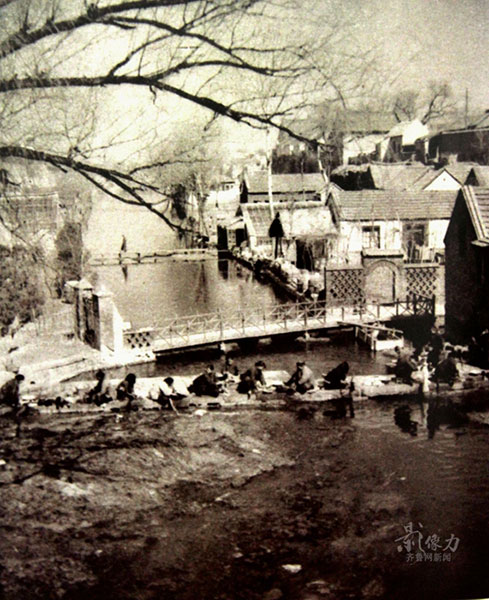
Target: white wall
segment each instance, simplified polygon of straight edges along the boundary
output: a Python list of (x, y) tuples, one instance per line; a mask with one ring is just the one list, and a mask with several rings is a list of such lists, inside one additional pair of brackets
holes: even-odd
[(446, 171), (442, 171), (431, 183), (424, 188), (426, 190), (433, 190), (437, 191), (450, 190), (459, 190), (461, 187), (460, 183), (452, 176)]
[[(362, 247), (362, 227), (379, 227), (380, 237), (380, 248), (390, 250), (402, 250), (402, 222), (398, 221), (375, 221), (347, 222), (343, 221), (340, 225), (340, 232), (331, 261), (339, 263), (346, 262), (347, 257), (349, 264), (360, 264)], [(433, 220), (428, 222), (428, 229), (427, 240), (429, 248), (442, 249), (444, 246), (443, 240), (448, 226), (448, 219), (441, 219), (439, 220)]]
[(439, 249), (444, 248), (444, 239), (449, 223), (449, 219), (441, 219), (439, 220), (433, 220), (429, 222), (428, 233), (429, 239), (428, 244), (430, 248), (435, 248)]

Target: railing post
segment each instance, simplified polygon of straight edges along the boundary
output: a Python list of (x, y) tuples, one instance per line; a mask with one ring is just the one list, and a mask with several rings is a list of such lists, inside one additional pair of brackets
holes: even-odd
[(417, 298), (416, 294), (413, 294), (413, 312), (415, 316), (417, 313)]
[(395, 304), (396, 312), (396, 316), (400, 315), (399, 314), (399, 299), (396, 299)]
[(378, 302), (377, 305), (377, 319), (380, 319), (380, 302)]
[(345, 319), (345, 308), (343, 304), (341, 307), (341, 318), (343, 322)]

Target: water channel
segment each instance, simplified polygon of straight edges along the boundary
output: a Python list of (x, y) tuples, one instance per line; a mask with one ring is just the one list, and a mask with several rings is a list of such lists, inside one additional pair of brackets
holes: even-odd
[[(487, 456), (489, 429), (472, 424), (455, 427), (442, 422), (433, 437), (429, 435), (427, 424), (427, 406), (411, 402), (412, 418), (418, 424), (417, 435), (404, 434), (394, 422), (394, 409), (403, 402), (385, 403), (369, 401), (358, 406), (354, 422), (357, 432), (359, 464), (367, 463), (382, 470), (390, 484), (394, 483), (410, 504), (411, 518), (415, 520), (416, 530), (420, 523), (425, 537), (436, 533), (444, 540), (452, 535), (460, 540), (458, 549), (451, 557), (452, 562), (405, 562), (405, 555), (397, 552), (397, 543), (393, 537), (392, 565), (396, 580), (389, 583), (397, 598), (471, 598), (489, 595), (489, 576), (487, 566), (489, 551), (489, 523), (487, 519), (487, 508), (489, 504), (489, 463)], [(251, 273), (231, 262), (208, 261), (204, 263), (169, 262), (131, 267), (125, 276), (119, 267), (99, 268), (99, 279), (113, 291), (119, 307), (134, 326), (143, 326), (164, 316), (201, 313), (252, 305), (268, 306), (285, 301), (272, 288), (256, 281)], [(297, 340), (293, 342), (263, 342), (249, 355), (235, 346), (228, 350), (241, 370), (261, 358), (265, 361), (268, 369), (292, 370), (297, 360), (305, 359), (318, 376), (343, 360), (348, 360), (353, 374), (384, 373), (385, 356), (376, 356), (357, 344), (347, 334), (331, 339)], [(139, 376), (177, 374), (196, 374), (210, 361), (218, 361), (217, 350), (203, 350), (184, 355), (167, 356), (155, 363), (131, 367)], [(400, 515), (398, 536), (403, 535), (406, 524)], [(113, 371), (112, 376), (123, 376), (124, 370)], [(260, 418), (256, 412), (251, 418)]]

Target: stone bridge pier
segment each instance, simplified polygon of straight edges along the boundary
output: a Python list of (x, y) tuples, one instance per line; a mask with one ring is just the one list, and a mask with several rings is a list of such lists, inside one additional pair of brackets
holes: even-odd
[(123, 320), (113, 300), (113, 293), (103, 288), (96, 289), (85, 279), (66, 283), (66, 296), (73, 302), (74, 310), (74, 328), (75, 334), (78, 338), (92, 347), (99, 350), (107, 349), (117, 354), (123, 350)]

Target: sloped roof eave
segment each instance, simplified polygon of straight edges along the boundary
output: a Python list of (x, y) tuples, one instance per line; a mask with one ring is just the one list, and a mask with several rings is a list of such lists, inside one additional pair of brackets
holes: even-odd
[(463, 195), (477, 238), (478, 241), (482, 241), (488, 237), (485, 234), (483, 223), (478, 206), (473, 187), (471, 186), (465, 186), (461, 189), (463, 190)]

